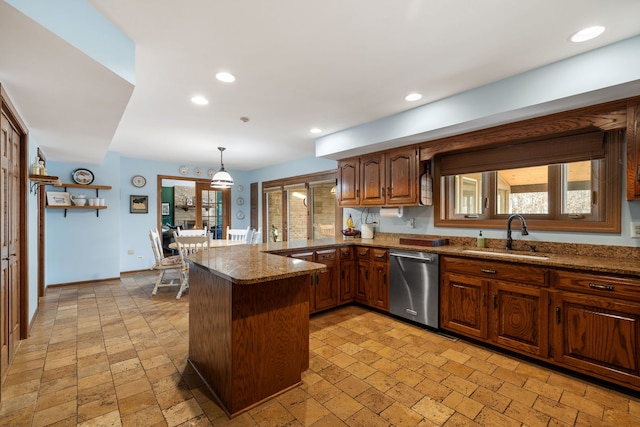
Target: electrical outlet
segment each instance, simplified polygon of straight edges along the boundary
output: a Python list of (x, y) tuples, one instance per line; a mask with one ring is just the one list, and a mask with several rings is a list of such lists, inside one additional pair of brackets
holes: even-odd
[(630, 222), (630, 237), (635, 238), (640, 238), (640, 222)]
[(133, 249), (129, 249), (127, 253), (130, 255), (133, 255), (135, 252), (135, 250)]

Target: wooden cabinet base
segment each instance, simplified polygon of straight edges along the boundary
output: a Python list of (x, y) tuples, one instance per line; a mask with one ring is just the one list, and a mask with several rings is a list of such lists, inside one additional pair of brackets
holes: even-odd
[(301, 373), (309, 367), (309, 275), (300, 276), (250, 285), (237, 285), (201, 267), (192, 265), (190, 271), (189, 361), (228, 415), (232, 417), (299, 384), (301, 380)]

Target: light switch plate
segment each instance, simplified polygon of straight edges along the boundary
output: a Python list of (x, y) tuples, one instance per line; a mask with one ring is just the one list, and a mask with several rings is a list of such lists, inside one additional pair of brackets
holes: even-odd
[(630, 236), (633, 238), (640, 238), (640, 222), (630, 222)]

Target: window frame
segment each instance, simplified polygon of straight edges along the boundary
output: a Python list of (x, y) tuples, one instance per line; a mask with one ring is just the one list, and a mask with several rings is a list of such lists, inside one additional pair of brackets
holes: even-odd
[[(590, 215), (574, 216), (561, 213), (562, 196), (560, 164), (549, 169), (549, 215), (531, 214), (523, 214), (530, 229), (535, 230), (601, 233), (621, 233), (621, 214), (623, 161), (622, 157), (625, 134), (623, 130), (605, 132), (604, 157), (596, 166), (592, 160), (592, 194), (595, 194), (595, 211)], [(504, 228), (509, 214), (497, 214), (497, 178), (490, 178), (489, 174), (498, 175), (490, 171), (476, 171), (483, 172), (483, 212), (478, 215), (455, 215), (453, 176), (443, 177), (441, 170), (441, 155), (436, 155), (434, 163), (434, 179), (441, 185), (435, 186), (434, 203), (434, 226), (439, 227), (498, 229)], [(512, 169), (524, 167), (522, 158), (504, 161), (500, 169)], [(566, 163), (571, 163), (580, 160), (568, 156)], [(542, 140), (539, 144), (550, 144), (553, 142)], [(482, 149), (474, 155), (482, 155)], [(447, 156), (451, 153), (441, 153)]]

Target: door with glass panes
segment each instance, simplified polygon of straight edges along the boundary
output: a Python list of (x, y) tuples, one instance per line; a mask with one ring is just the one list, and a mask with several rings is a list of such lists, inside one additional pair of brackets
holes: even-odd
[(285, 182), (268, 182), (263, 189), (263, 221), (266, 238), (271, 242), (316, 239), (335, 237), (336, 212), (335, 181), (335, 172), (318, 176), (302, 177), (298, 180), (290, 179)]

